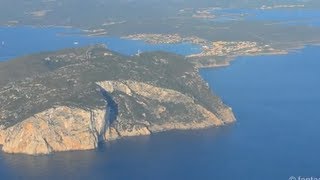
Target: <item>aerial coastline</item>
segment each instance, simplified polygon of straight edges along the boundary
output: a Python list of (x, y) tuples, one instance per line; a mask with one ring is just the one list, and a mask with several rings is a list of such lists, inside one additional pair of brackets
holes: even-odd
[[(203, 109), (198, 105), (187, 105), (192, 101), (185, 95), (171, 89), (155, 86), (155, 82), (128, 81), (119, 79), (115, 81), (101, 81), (96, 83), (102, 90), (110, 93), (117, 92), (125, 93), (126, 97), (116, 95), (112, 95), (118, 99), (117, 104), (121, 105), (122, 102), (128, 101), (133, 94), (139, 94), (144, 98), (148, 97), (154, 100), (156, 96), (163, 96), (163, 98), (155, 99), (160, 102), (170, 102), (169, 99), (186, 99), (179, 103), (184, 103), (186, 107), (193, 108), (198, 107), (193, 110), (201, 112), (206, 118), (197, 122), (173, 122), (169, 121), (162, 124), (151, 124), (148, 120), (140, 122), (136, 119), (126, 124), (127, 128), (123, 129), (123, 126), (129, 116), (121, 120), (109, 127), (109, 123), (102, 120), (106, 113), (101, 106), (97, 104), (92, 107), (83, 109), (78, 107), (67, 105), (63, 105), (63, 100), (59, 103), (37, 112), (31, 117), (27, 115), (22, 118), (22, 123), (18, 123), (14, 125), (9, 125), (1, 124), (0, 139), (4, 151), (10, 153), (23, 153), (35, 155), (44, 154), (60, 151), (81, 150), (94, 149), (101, 140), (110, 141), (123, 137), (134, 136), (149, 135), (153, 133), (177, 129), (183, 130), (192, 129), (199, 129), (224, 125), (234, 122), (235, 118), (230, 108), (222, 104), (218, 114)], [(150, 43), (169, 43), (190, 42), (197, 43), (204, 46), (212, 43), (212, 48), (207, 51), (208, 55), (202, 53), (188, 56), (186, 63), (191, 62), (197, 68), (207, 68), (228, 66), (232, 60), (241, 55), (250, 56), (266, 54), (285, 54), (289, 51), (281, 51), (272, 49), (268, 46), (263, 46), (253, 42), (209, 42), (200, 38), (195, 37), (183, 38), (176, 34), (172, 35), (141, 35), (129, 36), (130, 39), (139, 40), (143, 40)], [(3, 96), (1, 95), (24, 89), (25, 93), (21, 94), (31, 100), (36, 87), (41, 91), (46, 90), (42, 97), (34, 102), (37, 104), (45, 104), (49, 102), (47, 98), (48, 94), (57, 93), (61, 96), (64, 92), (57, 92), (57, 89), (48, 90), (45, 84), (39, 84), (32, 87), (23, 87), (27, 84), (37, 84), (32, 80), (35, 78), (28, 78), (21, 82), (17, 81), (3, 87), (0, 93), (2, 98), (6, 103), (2, 110), (1, 117), (2, 121), (6, 121), (11, 118), (19, 119), (18, 114), (22, 115), (27, 112), (14, 113), (15, 110), (5, 109), (11, 106), (12, 100), (22, 99), (16, 95)], [(64, 74), (65, 69), (63, 64), (78, 62), (86, 64), (97, 58), (118, 59), (117, 55), (101, 46), (90, 48), (84, 51), (80, 49), (70, 53), (56, 52), (58, 55), (49, 55), (39, 62), (43, 61), (50, 66), (57, 66), (58, 70), (62, 66), (58, 76), (69, 77)], [(32, 136), (42, 137), (45, 139), (42, 144), (34, 142), (34, 146), (32, 145), (22, 146), (20, 140), (26, 141), (33, 141)], [(161, 105), (152, 110), (156, 118), (164, 118), (162, 114), (168, 110), (166, 106)], [(46, 131), (51, 131), (62, 132), (57, 136), (67, 140), (58, 141), (60, 145), (55, 145), (56, 141), (57, 135), (44, 133)], [(59, 115), (59, 111), (73, 116), (66, 128), (60, 124), (66, 124), (67, 117)], [(56, 125), (46, 124), (47, 122), (43, 120), (49, 117), (57, 118)], [(80, 116), (83, 119), (80, 125), (75, 126), (73, 119)], [(76, 85), (80, 80), (74, 77), (67, 79), (69, 83)], [(169, 64), (166, 58), (156, 59), (155, 63)], [(81, 133), (76, 136), (70, 136), (68, 127), (74, 127), (72, 131)], [(86, 130), (88, 125), (93, 128), (95, 133)], [(144, 94), (143, 89), (149, 89), (148, 94)], [(270, 51), (264, 52), (263, 47)], [(221, 57), (218, 63), (216, 57)], [(196, 75), (197, 81), (202, 82)], [(31, 105), (28, 99), (26, 103)], [(141, 100), (135, 100), (139, 104)], [(140, 55), (133, 57), (140, 58)], [(44, 74), (44, 78), (49, 75)], [(223, 103), (219, 99), (218, 103)], [(87, 122), (88, 118), (92, 121)], [(122, 114), (125, 114), (121, 108)], [(183, 78), (190, 73), (188, 72)], [(95, 71), (94, 67), (91, 71)], [(171, 97), (166, 97), (170, 94)]]
[[(187, 56), (188, 59), (197, 64), (197, 67), (203, 68), (214, 67), (228, 66), (232, 60), (239, 56), (250, 56), (265, 55), (286, 54), (292, 51), (290, 50), (304, 48), (299, 46), (289, 49), (278, 49), (274, 48), (270, 45), (256, 42), (248, 41), (209, 41), (195, 36), (189, 37), (183, 37), (178, 34), (132, 34), (121, 38), (135, 40), (142, 40), (148, 43), (155, 44), (163, 44), (180, 43), (185, 42), (194, 44), (198, 45), (202, 47), (202, 52), (198, 54), (192, 54)], [(215, 57), (222, 57), (224, 58), (223, 62), (217, 63)]]
[[(24, 15), (10, 19), (0, 18), (0, 23), (10, 27), (29, 25), (36, 28), (41, 27), (52, 28), (56, 27), (75, 29), (76, 32), (57, 34), (67, 36), (78, 35), (89, 37), (116, 37), (128, 40), (137, 40), (153, 45), (191, 44), (201, 48), (201, 52), (179, 55), (166, 52), (141, 52), (139, 49), (137, 54), (124, 54), (113, 51), (104, 45), (84, 46), (74, 39), (72, 48), (31, 55), (0, 63), (0, 86), (0, 141), (3, 151), (10, 153), (19, 153), (35, 155), (64, 151), (96, 149), (99, 142), (110, 141), (125, 137), (148, 135), (162, 131), (196, 129), (228, 125), (236, 120), (231, 108), (215, 95), (200, 76), (199, 72), (200, 68), (215, 68), (229, 66), (233, 60), (240, 56), (280, 55), (301, 49), (310, 44), (318, 44), (320, 40), (318, 34), (319, 26), (293, 26), (292, 31), (290, 27), (281, 25), (282, 21), (274, 20), (252, 21), (245, 19), (251, 15), (225, 7), (216, 6), (190, 7), (172, 9), (165, 15), (151, 12), (152, 18), (140, 16), (134, 17), (124, 15), (120, 17), (97, 16), (90, 18), (69, 15), (64, 21), (56, 21), (57, 10), (53, 7), (42, 9), (23, 10)], [(254, 11), (265, 12), (275, 9), (305, 9), (306, 5), (283, 5), (256, 5)], [(21, 64), (28, 68), (17, 72)], [(25, 106), (17, 106), (18, 102)]]
[[(3, 86), (0, 91), (2, 105), (0, 109), (0, 119), (1, 123), (0, 142), (4, 151), (10, 153), (21, 153), (34, 155), (45, 154), (60, 151), (82, 150), (95, 149), (99, 142), (113, 140), (124, 137), (132, 136), (149, 135), (153, 133), (177, 129), (197, 129), (227, 125), (235, 121), (232, 110), (213, 94), (198, 73), (194, 65), (181, 56), (163, 52), (143, 53), (138, 56), (124, 56), (108, 50), (102, 45), (85, 48), (76, 48), (30, 56), (1, 63), (1, 77), (0, 82)], [(24, 72), (20, 72), (12, 79), (8, 72), (15, 72), (21, 64), (25, 64), (27, 68)], [(17, 101), (25, 105), (16, 109)], [(113, 120), (112, 112), (116, 112), (115, 120)], [(104, 109), (104, 100), (108, 108)], [(175, 79), (166, 78), (174, 75)], [(180, 67), (178, 71), (171, 68)], [(132, 65), (139, 62), (139, 66)]]

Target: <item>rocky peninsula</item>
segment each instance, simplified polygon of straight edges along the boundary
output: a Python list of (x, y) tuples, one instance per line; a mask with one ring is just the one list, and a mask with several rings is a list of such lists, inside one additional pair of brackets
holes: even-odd
[(202, 50), (200, 53), (187, 56), (188, 60), (196, 65), (196, 67), (201, 68), (215, 67), (228, 66), (232, 60), (236, 57), (241, 56), (250, 56), (270, 54), (287, 54), (288, 50), (276, 48), (271, 45), (260, 42), (250, 41), (212, 41), (208, 40), (195, 36), (182, 36), (178, 34), (133, 34), (126, 36), (122, 37), (122, 38), (134, 40), (142, 40), (148, 43), (155, 44), (164, 44), (189, 43), (194, 44), (200, 46)]
[(146, 135), (158, 132), (177, 129), (195, 129), (225, 125), (236, 121), (231, 108), (225, 105), (218, 96), (214, 95), (211, 90), (199, 75), (198, 68), (185, 57), (173, 54), (161, 52), (142, 53), (138, 56), (125, 56), (111, 51), (100, 45), (82, 48), (68, 49), (55, 52), (43, 53), (27, 56), (5, 62), (0, 62), (0, 143), (4, 152), (11, 153), (20, 153), (33, 155), (46, 154), (61, 151), (84, 150), (97, 148), (99, 141), (109, 141), (124, 137)]

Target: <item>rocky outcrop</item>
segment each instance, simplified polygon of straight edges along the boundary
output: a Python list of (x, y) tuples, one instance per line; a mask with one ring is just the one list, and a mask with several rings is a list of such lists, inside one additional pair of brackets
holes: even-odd
[(63, 50), (56, 52), (33, 55), (7, 62), (0, 65), (0, 141), (3, 151), (10, 153), (39, 154), (47, 154), (52, 152), (93, 149), (97, 147), (99, 141), (109, 141), (123, 137), (147, 135), (158, 132), (176, 129), (195, 129), (218, 126), (233, 122), (235, 119), (230, 108), (224, 105), (218, 96), (215, 96), (200, 76), (197, 67), (181, 56), (161, 52), (143, 53), (138, 56), (123, 56), (99, 46)]
[(0, 130), (0, 145), (4, 144), (5, 140), (6, 132), (5, 130)]
[[(123, 137), (149, 135), (152, 133), (176, 129), (184, 130), (189, 129), (197, 129), (222, 125), (234, 121), (234, 117), (230, 108), (220, 109), (221, 113), (217, 115), (195, 102), (192, 97), (183, 94), (174, 90), (154, 86), (150, 84), (127, 80), (129, 81), (108, 81), (98, 82), (99, 87), (108, 92), (117, 104), (119, 108), (118, 109), (116, 120), (112, 122), (107, 122), (106, 111), (105, 109), (88, 110), (79, 108), (63, 106), (57, 106), (36, 114), (9, 128), (0, 130), (0, 143), (3, 144), (2, 150), (7, 153), (42, 154), (47, 154), (57, 151), (87, 150), (96, 148), (101, 140), (111, 141)], [(223, 121), (217, 117), (219, 116), (223, 119), (229, 119), (229, 121)]]
[(220, 107), (217, 111), (217, 114), (218, 118), (223, 120), (225, 124), (233, 123), (236, 119), (233, 112), (231, 107), (225, 106), (221, 108)]
[(121, 126), (116, 127), (112, 127), (108, 128), (104, 135), (105, 135), (105, 139), (106, 141), (110, 141), (118, 139), (124, 137), (141, 136), (151, 135), (152, 132), (146, 127), (146, 126), (137, 124), (135, 125), (128, 125), (125, 127), (119, 127)]
[(1, 133), (1, 137), (3, 146), (2, 149), (4, 152), (11, 153), (38, 154), (48, 154), (55, 151), (86, 150), (96, 148), (98, 144), (99, 135), (101, 135), (104, 125), (104, 110), (96, 110), (90, 111), (78, 108), (73, 108), (62, 106), (52, 108), (40, 113), (36, 114), (20, 123), (13, 126), (7, 129)]
[(193, 97), (188, 96), (176, 91), (169, 89), (157, 87), (147, 83), (132, 81), (105, 81), (96, 83), (102, 88), (110, 93), (117, 103), (119, 108), (118, 111), (119, 116), (117, 118), (109, 127), (105, 134), (105, 140), (113, 140), (122, 137), (131, 136), (148, 135), (152, 133), (177, 129), (183, 130), (190, 129), (197, 129), (223, 125), (224, 124), (233, 122), (235, 119), (229, 107), (221, 108), (221, 113), (217, 114), (223, 119), (218, 119), (217, 115), (198, 104), (193, 99)]
[(173, 102), (177, 103), (186, 102), (192, 103), (193, 99), (192, 98), (181, 93), (170, 89), (162, 88), (151, 85), (146, 83), (127, 80), (129, 81), (108, 81), (98, 82), (97, 84), (100, 86), (105, 90), (110, 93), (112, 93), (116, 91), (121, 92), (129, 96), (133, 96), (133, 92), (136, 96), (141, 96), (150, 99), (156, 100), (160, 102)]

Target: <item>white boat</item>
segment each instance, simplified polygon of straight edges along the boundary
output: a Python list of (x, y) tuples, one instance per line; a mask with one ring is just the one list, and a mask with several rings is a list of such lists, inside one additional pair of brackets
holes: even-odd
[(136, 55), (136, 56), (140, 56), (141, 52), (142, 53), (139, 49)]

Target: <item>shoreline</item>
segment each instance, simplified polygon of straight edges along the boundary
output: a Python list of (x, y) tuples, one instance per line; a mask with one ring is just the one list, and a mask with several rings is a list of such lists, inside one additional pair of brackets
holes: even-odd
[[(193, 123), (189, 124), (178, 123), (170, 124), (165, 124), (154, 129), (159, 129), (157, 130), (150, 130), (150, 127), (147, 127), (146, 132), (145, 130), (139, 131), (141, 130), (137, 130), (137, 134), (132, 134), (121, 136), (114, 137), (110, 136), (102, 141), (98, 141), (97, 144), (100, 143), (111, 143), (118, 140), (129, 138), (144, 136), (149, 136), (153, 134), (164, 133), (168, 132), (181, 131), (195, 131), (199, 130), (212, 129), (221, 128), (235, 124), (236, 121), (231, 122), (227, 122), (220, 126), (214, 125), (212, 123), (203, 123), (205, 124), (200, 123), (200, 126), (198, 123), (194, 124)], [(95, 148), (81, 149), (77, 149), (61, 151), (52, 151), (53, 154), (54, 153), (67, 152), (92, 150), (96, 149), (98, 147), (92, 146)], [(45, 153), (36, 154), (16, 153), (10, 153), (3, 151), (4, 153), (14, 155), (26, 155), (41, 156), (45, 156), (52, 153), (47, 154)], [(0, 148), (1, 148), (5, 147), (4, 146), (1, 142)], [(236, 59), (238, 57), (233, 57), (232, 61)], [(278, 54), (266, 54), (268, 55), (276, 55)], [(218, 66), (220, 67), (224, 67), (229, 65), (224, 65), (226, 66)], [(287, 53), (293, 52), (297, 52), (295, 51), (291, 51)], [(217, 65), (216, 67), (213, 68), (217, 68)]]
[(236, 60), (237, 58), (242, 57), (246, 57), (265, 56), (270, 56), (283, 55), (287, 55), (293, 53), (297, 53), (306, 48), (309, 46), (320, 46), (320, 42), (317, 41), (313, 42), (314, 41), (302, 44), (297, 44), (297, 46), (288, 48), (282, 51), (269, 52), (253, 54), (247, 54), (235, 56), (232, 56), (226, 57), (226, 61), (220, 64), (215, 64), (209, 65), (199, 66), (196, 68), (203, 69), (217, 68), (226, 67), (232, 65), (232, 62)]
[[(177, 123), (169, 124), (163, 124), (163, 126), (160, 126), (150, 131), (150, 127), (144, 127), (142, 130), (140, 129), (137, 130), (136, 134), (132, 134), (132, 132), (129, 133), (129, 135), (122, 135), (118, 132), (115, 132), (116, 135), (110, 135), (109, 141), (106, 137), (106, 142), (108, 142), (121, 138), (133, 136), (137, 136), (148, 135), (162, 132), (178, 130), (184, 131), (201, 129), (212, 128), (220, 127), (220, 125), (214, 125), (209, 123), (199, 124), (190, 123), (190, 124)], [(265, 52), (249, 54), (243, 54), (231, 56), (227, 56), (225, 62), (220, 64), (217, 64), (209, 65), (201, 67), (196, 67), (200, 69), (207, 68), (213, 68), (226, 67), (232, 65), (232, 61), (236, 60), (238, 57), (243, 56), (256, 56), (281, 55), (285, 55), (290, 53), (294, 53), (311, 45), (316, 45), (316, 46), (320, 45), (319, 41), (313, 41), (309, 42), (306, 42), (302, 44), (302, 43), (292, 47), (288, 48), (285, 50), (276, 51), (272, 52)], [(89, 148), (87, 149), (94, 149), (98, 146), (94, 144), (88, 144)], [(235, 118), (234, 121), (232, 121), (221, 124), (221, 126), (225, 126), (231, 124), (235, 122)], [(55, 152), (60, 152), (58, 151), (50, 150), (50, 148), (48, 148), (48, 153)], [(2, 130), (0, 130), (0, 139), (3, 139)], [(76, 150), (78, 151), (83, 150), (88, 150), (86, 149), (71, 149), (71, 151)], [(33, 154), (31, 155), (47, 154), (45, 153), (40, 153), (38, 154)], [(0, 140), (1, 144), (3, 144), (2, 141), (4, 140)], [(24, 123), (25, 120), (24, 120), (20, 123)], [(232, 112), (231, 108), (230, 107), (230, 112)], [(70, 151), (69, 149), (64, 151)], [(115, 138), (113, 137), (118, 136)], [(93, 147), (95, 148), (90, 148)], [(16, 153), (19, 154), (21, 153)]]

